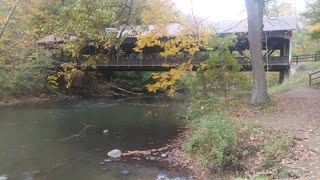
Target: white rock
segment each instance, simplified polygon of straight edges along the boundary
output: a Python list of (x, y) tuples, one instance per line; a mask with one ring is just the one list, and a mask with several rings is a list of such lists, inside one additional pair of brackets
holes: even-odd
[(104, 135), (108, 135), (109, 132), (106, 128), (103, 132)]
[(161, 154), (162, 159), (163, 158), (166, 158), (167, 156), (167, 154)]
[(107, 155), (112, 158), (120, 158), (122, 154), (122, 153), (119, 149), (115, 149), (109, 152), (108, 153)]
[(0, 180), (7, 180), (9, 178), (4, 175), (0, 175)]
[(104, 159), (104, 162), (107, 163), (111, 163), (113, 161), (110, 159)]

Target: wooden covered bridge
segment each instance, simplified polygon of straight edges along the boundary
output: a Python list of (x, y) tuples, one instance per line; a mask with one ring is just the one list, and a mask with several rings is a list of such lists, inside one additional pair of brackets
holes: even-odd
[[(265, 18), (264, 23), (263, 44), (264, 54), (265, 70), (280, 72), (280, 79), (282, 80), (289, 73), (291, 58), (291, 45), (292, 31), (296, 29), (297, 24), (294, 17), (278, 17), (274, 18)], [(121, 46), (121, 51), (115, 56), (110, 56), (107, 63), (97, 63), (97, 69), (103, 71), (163, 71), (171, 67), (165, 67), (162, 65), (167, 64), (172, 66), (191, 60), (187, 56), (175, 58), (163, 58), (159, 56), (160, 48), (150, 48), (141, 54), (135, 53), (133, 49), (137, 40), (137, 36), (131, 36), (125, 40)], [(235, 47), (231, 47), (231, 51), (242, 66), (242, 70), (251, 70), (251, 64), (247, 54), (249, 47), (247, 35), (247, 21), (225, 21), (216, 24), (218, 35), (222, 37), (232, 34), (236, 34), (238, 41)], [(57, 44), (64, 43), (53, 36), (49, 36), (36, 42), (48, 48), (53, 48)], [(195, 66), (209, 58), (210, 57), (199, 55), (198, 59), (191, 62)], [(178, 29), (178, 24), (174, 24), (168, 27), (168, 33), (174, 34)], [(61, 49), (60, 62), (65, 62), (70, 60)], [(86, 47), (83, 51), (84, 54), (90, 54), (95, 50), (91, 47)]]

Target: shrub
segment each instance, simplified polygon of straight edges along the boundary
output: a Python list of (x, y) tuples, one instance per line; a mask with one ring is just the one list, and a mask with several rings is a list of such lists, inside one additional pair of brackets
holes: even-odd
[(53, 67), (52, 62), (47, 53), (41, 53), (37, 52), (30, 55), (25, 61), (20, 63), (16, 65), (0, 65), (0, 97), (16, 96), (29, 95), (38, 95), (41, 93), (47, 93), (51, 91), (50, 87), (48, 85), (47, 78), (52, 72)]
[(212, 95), (208, 97), (199, 96), (194, 96), (191, 100), (191, 104), (188, 108), (188, 115), (190, 119), (189, 123), (191, 134), (185, 145), (186, 151), (193, 157), (201, 161), (214, 172), (218, 172), (224, 170), (231, 170), (231, 172), (239, 171), (242, 172), (253, 172), (270, 171), (274, 173), (273, 176), (283, 173), (284, 169), (280, 162), (285, 156), (291, 142), (289, 138), (283, 133), (279, 131), (271, 130), (255, 124), (229, 120), (229, 109), (225, 103), (216, 96)]
[(192, 135), (186, 145), (187, 151), (205, 163), (210, 164), (215, 163), (213, 169), (219, 170), (223, 167), (232, 165), (234, 161), (237, 161), (237, 157), (232, 152), (236, 143), (236, 128), (235, 124), (230, 122), (220, 115), (211, 113), (197, 119), (192, 125)]
[(228, 120), (222, 115), (214, 113), (210, 113), (196, 119), (196, 120), (191, 123), (191, 132), (192, 134), (185, 146), (187, 152), (205, 164), (213, 172), (219, 172), (223, 170), (231, 170), (231, 172), (239, 171), (243, 173), (246, 172), (252, 172), (256, 173), (261, 172), (272, 172), (273, 177), (284, 177), (287, 175), (284, 166), (280, 163), (287, 153), (291, 143), (291, 140), (283, 133), (267, 129), (261, 126), (248, 123), (238, 122), (232, 122)]

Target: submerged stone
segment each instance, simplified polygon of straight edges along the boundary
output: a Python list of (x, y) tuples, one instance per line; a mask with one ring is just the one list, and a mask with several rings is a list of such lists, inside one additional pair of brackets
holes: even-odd
[(167, 156), (167, 154), (161, 154), (162, 159), (163, 158), (166, 158)]
[(109, 132), (106, 128), (103, 132), (104, 135), (108, 135)]
[(115, 149), (109, 152), (108, 153), (107, 155), (112, 158), (120, 158), (122, 156), (122, 152), (118, 149)]
[(122, 175), (129, 175), (130, 173), (130, 172), (126, 170), (123, 170), (119, 173)]
[(104, 159), (104, 162), (107, 163), (111, 163), (113, 161), (110, 159)]

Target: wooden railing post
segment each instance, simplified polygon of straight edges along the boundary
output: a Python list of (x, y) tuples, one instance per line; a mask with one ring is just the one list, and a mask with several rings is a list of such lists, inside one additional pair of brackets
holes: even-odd
[(312, 84), (312, 74), (309, 74), (309, 86), (313, 85)]
[(320, 74), (320, 70), (316, 70), (318, 71), (315, 71), (311, 73), (307, 74), (309, 75), (309, 86), (313, 85), (312, 84), (312, 80), (320, 79), (320, 76), (316, 76), (315, 78), (312, 78), (313, 75), (319, 75)]

